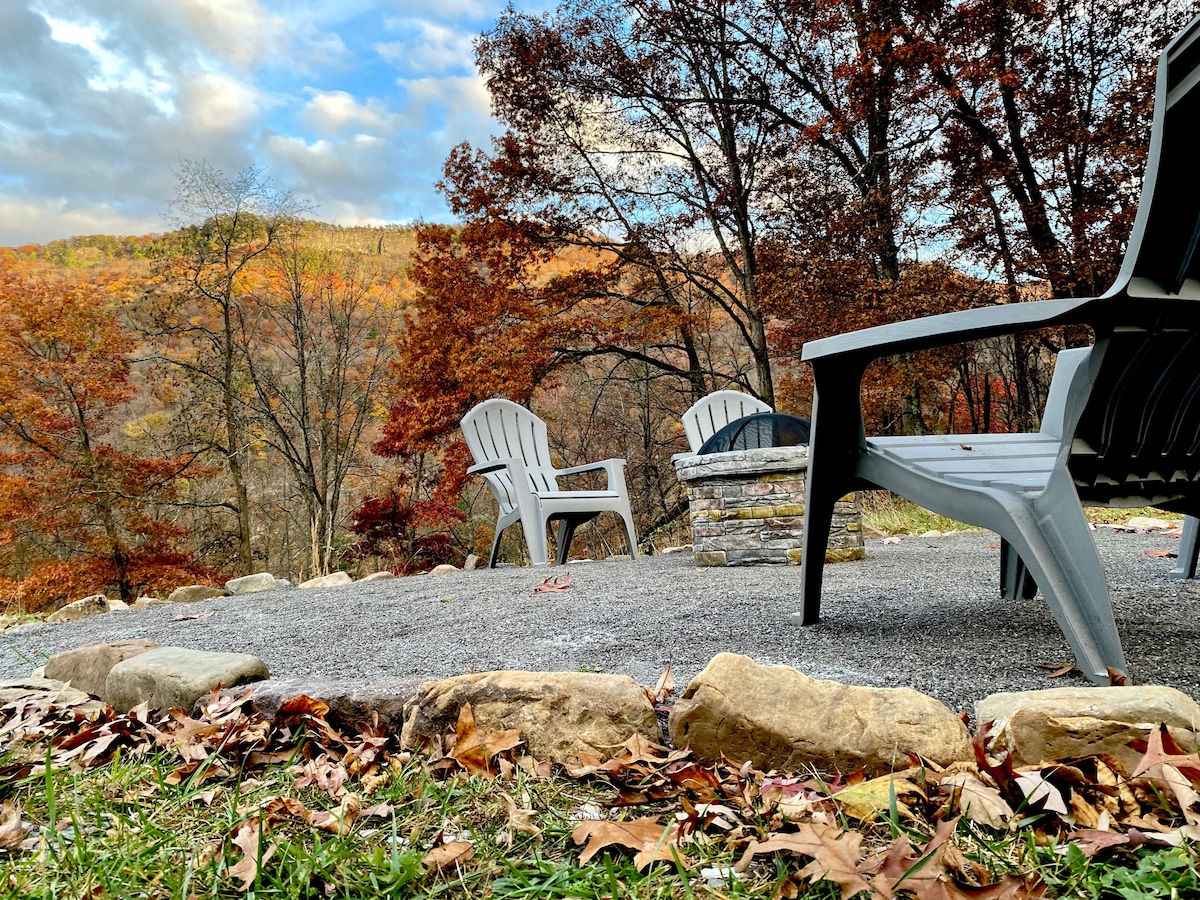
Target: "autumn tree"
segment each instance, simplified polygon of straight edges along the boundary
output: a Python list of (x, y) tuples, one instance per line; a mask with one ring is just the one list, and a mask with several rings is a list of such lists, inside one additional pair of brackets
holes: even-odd
[(193, 463), (194, 457), (169, 458), (140, 454), (122, 446), (118, 412), (135, 394), (130, 365), (135, 343), (118, 324), (117, 311), (127, 287), (114, 278), (74, 278), (7, 265), (0, 272), (0, 544), (20, 543), (27, 548), (24, 600), (34, 606), (69, 598), (69, 591), (114, 585), (122, 600), (131, 601), (145, 588), (170, 588), (206, 574), (177, 546), (184, 532), (164, 513), (178, 496), (178, 482)]
[(310, 569), (315, 576), (330, 571), (347, 478), (365, 468), (366, 435), (383, 404), (393, 329), (399, 314), (396, 281), (357, 255), (309, 249), (302, 238), (278, 244), (262, 260), (262, 274), (247, 291), (234, 339), (239, 362), (254, 390), (246, 406), (265, 442), (289, 468), (302, 496), (311, 538)]
[(252, 266), (271, 249), (306, 208), (292, 193), (275, 187), (259, 168), (251, 166), (231, 178), (205, 162), (182, 160), (177, 173), (177, 190), (168, 212), (180, 229), (174, 236), (175, 244), (163, 267), (164, 283), (154, 296), (154, 325), (167, 350), (162, 358), (181, 372), (197, 403), (203, 404), (209, 414), (192, 420), (198, 428), (193, 436), (219, 455), (228, 473), (233, 495), (225, 504), (235, 517), (237, 555), (242, 572), (254, 571), (247, 475), (249, 438), (246, 403), (250, 381), (237, 345), (245, 317), (246, 295), (255, 277)]

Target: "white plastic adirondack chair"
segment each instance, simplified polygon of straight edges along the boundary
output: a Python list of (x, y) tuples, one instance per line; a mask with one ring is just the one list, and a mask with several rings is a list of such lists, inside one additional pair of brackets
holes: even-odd
[[(625, 459), (615, 459), (557, 470), (551, 463), (545, 423), (532, 412), (508, 400), (496, 398), (478, 404), (464, 416), (461, 426), (476, 464), (467, 472), (484, 476), (500, 508), (488, 565), (494, 568), (501, 535), (506, 528), (520, 521), (534, 566), (548, 563), (546, 526), (550, 520), (559, 520), (556, 560), (563, 565), (576, 527), (609, 510), (622, 517), (631, 558), (637, 558), (637, 539), (624, 478)], [(560, 490), (556, 479), (560, 476), (599, 470), (607, 472), (607, 490)]]
[(748, 415), (761, 412), (771, 412), (771, 406), (748, 394), (731, 390), (722, 390), (707, 395), (696, 402), (684, 414), (682, 419), (691, 454), (679, 454), (675, 456), (688, 456), (697, 453), (706, 440), (730, 422)]

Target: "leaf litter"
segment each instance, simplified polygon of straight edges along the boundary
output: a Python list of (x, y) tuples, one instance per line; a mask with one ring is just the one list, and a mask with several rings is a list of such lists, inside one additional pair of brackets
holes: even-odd
[[(1032, 842), (1092, 858), (1200, 840), (1200, 756), (1178, 746), (1164, 726), (1151, 731), (1142, 760), (1131, 774), (1111, 757), (1099, 756), (1014, 768), (1010, 757), (989, 755), (987, 722), (973, 739), (974, 758), (944, 768), (913, 757), (908, 768), (886, 776), (762, 772), (747, 764), (701, 764), (685, 749), (664, 748), (635, 733), (609, 758), (583, 756), (567, 766), (530, 757), (518, 730), (481, 730), (469, 705), (463, 703), (453, 731), (427, 744), (415, 761), (431, 777), (442, 780), (477, 778), (494, 785), (505, 822), (496, 841), (510, 850), (518, 839), (540, 842), (546, 838), (527, 788), (531, 780), (555, 778), (591, 783), (605, 790), (607, 801), (575, 819), (570, 835), (582, 867), (603, 854), (629, 853), (639, 871), (660, 863), (685, 872), (717, 856), (736, 861), (729, 878), (742, 880), (768, 857), (786, 866), (776, 897), (798, 896), (806, 883), (831, 882), (845, 899), (861, 893), (875, 900), (892, 900), (903, 890), (922, 900), (1019, 900), (1044, 897), (1047, 889), (1036, 871), (971, 858), (977, 830), (1029, 835)], [(237, 860), (223, 871), (236, 890), (250, 892), (281, 846), (273, 834), (285, 825), (346, 836), (367, 820), (397, 816), (389, 802), (366, 806), (368, 790), (414, 759), (395, 745), (395, 737), (370, 728), (348, 736), (328, 724), (326, 704), (304, 695), (285, 702), (272, 719), (250, 712), (251, 690), (242, 695), (211, 695), (195, 717), (177, 709), (153, 718), (143, 706), (125, 714), (44, 695), (23, 698), (2, 708), (0, 788), (10, 795), (15, 785), (51, 769), (79, 772), (105, 765), (116, 756), (135, 757), (167, 750), (181, 760), (170, 782), (216, 783), (194, 798), (210, 805), (229, 780), (247, 784), (286, 773), (294, 789), (309, 788), (327, 800), (324, 808), (278, 793), (244, 808), (224, 839)], [(420, 860), (431, 875), (483, 865), (469, 831), (446, 827)], [(19, 805), (6, 799), (0, 807), (0, 856), (27, 853), (44, 842), (44, 828), (24, 820)], [(669, 672), (649, 694), (660, 702), (671, 691)], [(137, 793), (139, 803), (164, 788)]]

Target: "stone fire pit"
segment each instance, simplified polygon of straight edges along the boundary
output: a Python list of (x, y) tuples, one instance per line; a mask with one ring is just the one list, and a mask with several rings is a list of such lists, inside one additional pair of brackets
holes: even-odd
[[(801, 561), (803, 521), (808, 452), (807, 445), (751, 449), (676, 458), (677, 479), (688, 488), (693, 548), (697, 566), (724, 566), (774, 564), (798, 565)], [(851, 493), (837, 501), (826, 556), (827, 563), (864, 558), (861, 512)]]

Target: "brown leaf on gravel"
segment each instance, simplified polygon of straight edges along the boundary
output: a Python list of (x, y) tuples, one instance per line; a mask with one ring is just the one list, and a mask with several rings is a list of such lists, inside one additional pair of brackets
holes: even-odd
[(556, 592), (564, 592), (569, 589), (571, 581), (571, 575), (568, 573), (559, 577), (548, 577), (533, 589), (533, 593)]
[(429, 869), (434, 869), (439, 871), (467, 862), (473, 856), (474, 846), (468, 841), (452, 841), (437, 846), (428, 852), (422, 860), (422, 865)]
[(1178, 556), (1177, 552), (1163, 549), (1152, 549), (1144, 551), (1146, 556), (1152, 558), (1175, 558)]
[(684, 859), (678, 853), (678, 826), (674, 823), (665, 825), (652, 817), (645, 817), (629, 821), (585, 820), (578, 823), (572, 833), (572, 839), (577, 845), (587, 843), (579, 859), (580, 866), (585, 864), (603, 848), (618, 845), (637, 851), (634, 858), (635, 867), (640, 871), (655, 860)]
[(171, 621), (198, 620), (202, 620), (210, 618), (215, 615), (215, 610), (210, 609), (200, 613), (180, 613), (173, 616)]
[(658, 703), (664, 703), (676, 689), (672, 675), (672, 668), (669, 663), (661, 675), (653, 691), (653, 698)]

